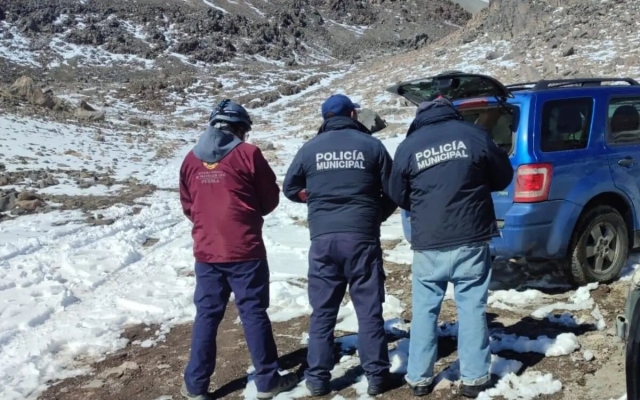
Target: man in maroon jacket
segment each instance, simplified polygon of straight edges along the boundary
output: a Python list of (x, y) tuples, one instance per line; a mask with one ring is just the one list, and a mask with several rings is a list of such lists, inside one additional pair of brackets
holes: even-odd
[(200, 138), (194, 149), (187, 154), (180, 171), (180, 197), (184, 213), (193, 224), (192, 234), (194, 242), (196, 285), (194, 299), (197, 312), (193, 328), (190, 359), (185, 371), (182, 395), (188, 399), (205, 400), (214, 398), (208, 391), (210, 377), (215, 370), (217, 329), (223, 317), (231, 292), (233, 292), (255, 371), (255, 382), (259, 399), (268, 399), (297, 385), (298, 379), (295, 374), (280, 375), (277, 361), (278, 357), (270, 320), (266, 311), (269, 305), (269, 270), (264, 242), (262, 238), (263, 218), (278, 206), (280, 191), (273, 171), (258, 148), (244, 141), (252, 122), (246, 110), (235, 102), (224, 100), (210, 116), (210, 125)]

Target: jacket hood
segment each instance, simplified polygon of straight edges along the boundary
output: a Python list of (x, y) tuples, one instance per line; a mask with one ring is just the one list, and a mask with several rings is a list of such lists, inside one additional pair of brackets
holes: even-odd
[(218, 162), (223, 158), (237, 146), (243, 142), (240, 139), (231, 133), (220, 129), (209, 126), (201, 135), (193, 150), (195, 156), (202, 161), (210, 163)]
[(326, 120), (318, 130), (318, 135), (324, 132), (331, 131), (339, 130), (352, 129), (371, 135), (370, 129), (368, 129), (361, 123), (348, 117), (340, 116), (335, 116)]
[(462, 120), (462, 117), (458, 111), (451, 105), (445, 103), (445, 102), (432, 101), (430, 102), (424, 102), (419, 105), (415, 118), (408, 129), (407, 136), (422, 127), (439, 123), (451, 120)]

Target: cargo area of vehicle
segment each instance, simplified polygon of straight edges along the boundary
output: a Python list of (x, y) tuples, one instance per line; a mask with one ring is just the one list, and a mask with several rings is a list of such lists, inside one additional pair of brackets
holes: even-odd
[(483, 106), (464, 107), (464, 106), (458, 108), (465, 121), (481, 126), (486, 130), (497, 145), (511, 155), (515, 150), (516, 133), (517, 128), (519, 111), (517, 106), (509, 105), (509, 109), (502, 105), (495, 104), (495, 105), (488, 104)]

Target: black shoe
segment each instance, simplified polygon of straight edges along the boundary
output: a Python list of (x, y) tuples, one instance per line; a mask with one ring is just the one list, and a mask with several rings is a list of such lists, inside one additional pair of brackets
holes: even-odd
[(484, 384), (471, 386), (463, 384), (461, 388), (461, 395), (468, 398), (477, 398), (480, 393), (486, 390), (493, 388), (497, 383), (500, 377), (493, 375), (489, 378), (491, 379)]
[(217, 398), (211, 393), (210, 393), (199, 395), (193, 394), (188, 391), (184, 383), (183, 384), (180, 393), (181, 394), (183, 398), (190, 400), (214, 400)]
[(382, 378), (378, 378), (374, 384), (370, 382), (366, 393), (370, 396), (376, 396), (384, 393), (391, 390), (396, 389), (404, 385), (405, 382), (402, 376), (397, 375), (393, 374), (389, 374)]
[(313, 385), (312, 385), (307, 381), (306, 380), (305, 384), (307, 388), (310, 392), (312, 397), (320, 397), (325, 396), (331, 393), (330, 383), (328, 382), (323, 382), (319, 384)]
[(421, 397), (426, 396), (432, 393), (434, 388), (434, 384), (429, 384), (431, 385), (425, 385), (413, 386), (412, 389), (413, 396), (417, 397)]
[(271, 390), (267, 392), (263, 392), (257, 391), (257, 399), (270, 399), (282, 392), (289, 391), (299, 384), (299, 379), (295, 373), (290, 373), (285, 375), (280, 376), (279, 381), (275, 387)]

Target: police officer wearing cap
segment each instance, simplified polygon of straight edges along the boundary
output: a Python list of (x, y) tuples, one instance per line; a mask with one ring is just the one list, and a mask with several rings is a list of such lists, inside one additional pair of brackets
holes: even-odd
[(395, 380), (389, 374), (389, 361), (382, 314), (385, 295), (385, 278), (380, 241), (380, 226), (398, 207), (387, 195), (392, 162), (391, 158), (381, 141), (373, 137), (368, 129), (358, 121), (356, 109), (360, 107), (343, 94), (337, 94), (328, 98), (322, 105), (323, 123), (315, 137), (303, 145), (296, 155), (286, 174), (282, 190), (288, 199), (307, 204), (311, 245), (309, 253), (308, 292), (312, 312), (310, 320), (306, 386), (315, 397), (330, 394), (330, 372), (334, 366), (334, 331), (341, 302), (348, 288), (358, 319), (358, 351), (368, 382), (368, 395), (376, 395), (387, 391)]

